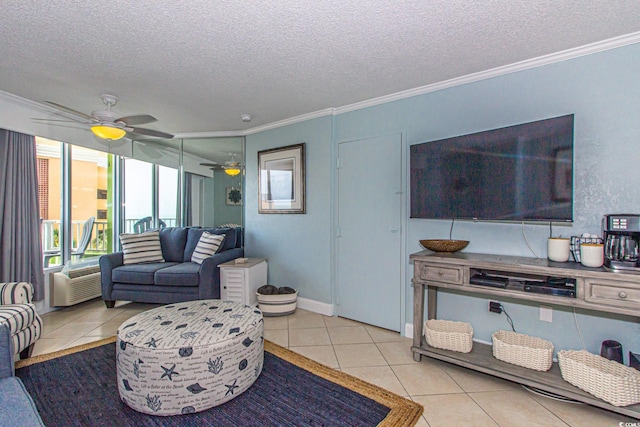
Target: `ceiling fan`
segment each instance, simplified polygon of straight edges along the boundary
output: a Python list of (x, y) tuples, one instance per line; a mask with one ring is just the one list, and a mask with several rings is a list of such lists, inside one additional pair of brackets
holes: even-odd
[[(119, 101), (116, 96), (108, 94), (102, 94), (101, 98), (107, 109), (94, 111), (89, 115), (51, 101), (45, 101), (46, 103), (71, 116), (74, 121), (90, 126), (90, 130), (99, 138), (109, 140), (117, 140), (123, 138), (127, 133), (167, 139), (171, 139), (174, 135), (151, 129), (136, 127), (138, 125), (155, 122), (158, 120), (154, 117), (146, 114), (121, 117), (110, 109)], [(55, 120), (41, 119), (47, 121), (53, 121)]]
[(229, 153), (230, 157), (230, 160), (226, 161), (223, 166), (215, 162), (211, 163), (200, 163), (200, 165), (208, 167), (213, 170), (220, 169), (224, 170), (227, 175), (234, 176), (238, 175), (241, 171), (241, 167), (240, 162), (236, 160), (236, 153)]

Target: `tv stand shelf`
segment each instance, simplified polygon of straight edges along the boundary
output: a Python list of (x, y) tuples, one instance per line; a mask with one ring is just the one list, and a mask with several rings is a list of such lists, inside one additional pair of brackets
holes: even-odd
[[(428, 295), (427, 318), (436, 319), (438, 288), (451, 289), (467, 293), (530, 301), (548, 305), (570, 306), (590, 310), (622, 314), (637, 317), (640, 312), (640, 275), (610, 273), (601, 268), (586, 268), (577, 263), (555, 263), (545, 259), (468, 253), (437, 253), (423, 251), (409, 256), (414, 265), (414, 322), (413, 348), (414, 360), (419, 361), (423, 355), (489, 374), (632, 417), (640, 419), (640, 404), (623, 407), (616, 407), (578, 388), (563, 380), (556, 362), (548, 372), (541, 372), (506, 363), (494, 358), (491, 345), (475, 343), (470, 353), (462, 353), (438, 349), (428, 346), (423, 337), (425, 290)], [(520, 284), (522, 280), (543, 280), (549, 277), (576, 279), (576, 298), (525, 292)], [(509, 284), (504, 288), (469, 284), (470, 276), (480, 272), (509, 278)]]

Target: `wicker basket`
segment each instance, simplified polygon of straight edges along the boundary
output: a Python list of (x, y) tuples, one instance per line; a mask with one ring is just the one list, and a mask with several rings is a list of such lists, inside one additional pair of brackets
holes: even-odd
[(553, 344), (549, 341), (543, 339), (509, 331), (497, 331), (492, 336), (494, 357), (505, 362), (531, 369), (539, 371), (545, 371), (549, 370), (553, 362)]
[(557, 355), (562, 376), (564, 380), (615, 406), (625, 406), (640, 403), (640, 371), (583, 350), (560, 350)]
[(473, 328), (469, 323), (456, 321), (431, 319), (425, 322), (424, 334), (426, 338), (427, 343), (432, 347), (459, 352), (464, 353), (468, 353), (472, 350), (473, 342)]

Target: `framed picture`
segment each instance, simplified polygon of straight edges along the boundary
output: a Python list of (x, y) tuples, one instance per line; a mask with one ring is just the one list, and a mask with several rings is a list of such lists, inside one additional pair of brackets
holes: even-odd
[(259, 196), (258, 213), (282, 213), (305, 214), (305, 142), (295, 145), (287, 146), (258, 152), (259, 183), (258, 181)]
[(242, 196), (241, 191), (239, 188), (231, 187), (227, 187), (226, 190), (226, 205), (236, 206), (238, 205), (242, 205)]
[(569, 148), (564, 148), (555, 150), (555, 159), (554, 176), (553, 199), (556, 201), (570, 201), (572, 196), (573, 183), (572, 182), (572, 150)]

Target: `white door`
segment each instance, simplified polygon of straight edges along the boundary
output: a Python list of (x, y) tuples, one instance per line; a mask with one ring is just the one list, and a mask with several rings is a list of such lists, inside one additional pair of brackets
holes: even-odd
[(348, 142), (338, 144), (338, 190), (337, 273), (337, 310), (339, 316), (397, 331), (401, 330), (401, 265), (402, 168), (401, 154), (402, 150), (401, 134), (392, 135)]

